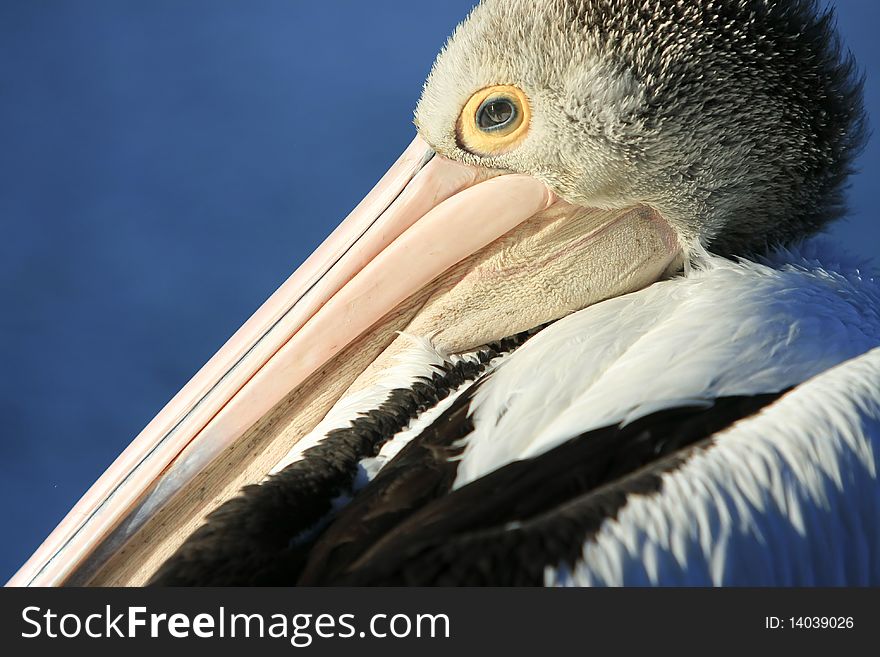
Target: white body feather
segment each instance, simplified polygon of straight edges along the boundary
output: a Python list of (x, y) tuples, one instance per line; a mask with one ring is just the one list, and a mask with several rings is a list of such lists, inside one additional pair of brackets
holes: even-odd
[(880, 480), (877, 475), (880, 448), (880, 349), (875, 349), (805, 383), (762, 412), (716, 435), (714, 447), (696, 453), (683, 467), (663, 476), (661, 493), (631, 497), (615, 519), (606, 520), (596, 537), (585, 544), (582, 558), (573, 571), (563, 567), (546, 569), (546, 585), (762, 585), (791, 586), (880, 585)]
[(554, 323), (502, 362), (476, 396), (473, 413), (475, 427), (459, 466), (456, 486), (463, 485), (511, 461), (540, 454), (585, 431), (635, 419), (665, 408), (705, 403), (717, 397), (777, 392), (799, 384), (838, 364), (880, 345), (880, 286), (854, 269), (825, 270), (817, 261), (785, 252), (785, 263), (736, 263), (711, 256), (698, 271), (595, 305)]
[[(512, 461), (543, 453), (586, 431), (635, 419), (668, 407), (710, 405), (713, 398), (794, 390), (763, 411), (716, 435), (713, 447), (664, 476), (661, 493), (635, 497), (584, 546), (583, 559), (575, 569), (547, 567), (546, 584), (880, 584), (880, 484), (877, 473), (880, 444), (880, 348), (880, 286), (853, 266), (820, 264), (816, 242), (799, 253), (781, 252), (763, 264), (710, 258), (688, 274), (587, 308), (553, 324), (513, 353), (492, 362), (471, 406), (474, 431), (467, 437), (454, 485), (458, 488)], [(301, 458), (302, 450), (321, 441), (328, 431), (377, 406), (392, 390), (429, 375), (448, 357), (419, 340), (373, 388), (338, 403), (325, 420), (295, 448), (285, 463)], [(377, 458), (361, 461), (360, 487), (458, 396), (460, 389), (390, 440)], [(821, 262), (838, 261), (826, 252)]]

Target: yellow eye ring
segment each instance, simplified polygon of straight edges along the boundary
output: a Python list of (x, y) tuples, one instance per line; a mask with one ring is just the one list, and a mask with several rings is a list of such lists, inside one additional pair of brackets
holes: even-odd
[(499, 155), (513, 150), (521, 143), (528, 133), (531, 117), (530, 103), (522, 90), (512, 85), (497, 85), (482, 89), (473, 95), (465, 105), (458, 120), (457, 131), (460, 146), (478, 155), (485, 156)]

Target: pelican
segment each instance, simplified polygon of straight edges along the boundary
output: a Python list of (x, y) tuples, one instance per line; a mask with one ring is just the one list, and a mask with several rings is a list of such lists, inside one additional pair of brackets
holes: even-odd
[(434, 64), (415, 112), (416, 139), (363, 202), (131, 443), (10, 582), (16, 585), (290, 585), (466, 584), (519, 585), (880, 585), (880, 287), (859, 265), (812, 235), (844, 213), (843, 188), (865, 134), (860, 82), (852, 57), (841, 49), (830, 12), (807, 0), (483, 0), (456, 29)]

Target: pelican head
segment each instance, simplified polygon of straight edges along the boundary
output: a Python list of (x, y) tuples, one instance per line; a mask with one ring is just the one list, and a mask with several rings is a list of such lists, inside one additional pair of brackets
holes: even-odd
[[(745, 254), (813, 232), (842, 213), (842, 186), (862, 137), (861, 85), (850, 57), (841, 54), (831, 17), (806, 0), (484, 0), (457, 29), (435, 62), (414, 115), (419, 136), (359, 207), (138, 436), (12, 581), (19, 584), (143, 582), (218, 505), (246, 484), (258, 482), (345, 392), (361, 388), (391, 362), (403, 339), (397, 332), (430, 336), (439, 349), (459, 353), (546, 323), (602, 300), (645, 287), (677, 270), (702, 247), (725, 254)], [(249, 550), (246, 530), (230, 544)]]
[[(525, 173), (540, 180), (567, 202), (583, 207), (622, 208), (643, 204), (656, 209), (673, 227), (684, 246), (702, 245), (724, 254), (743, 254), (804, 237), (843, 213), (842, 187), (864, 135), (861, 88), (851, 56), (842, 57), (831, 14), (820, 14), (813, 0), (680, 0), (645, 3), (640, 0), (486, 0), (457, 29), (433, 66), (415, 115), (419, 133), (442, 156), (475, 166)], [(527, 122), (513, 135), (481, 131), (473, 112), (487, 94), (497, 94), (518, 109)]]

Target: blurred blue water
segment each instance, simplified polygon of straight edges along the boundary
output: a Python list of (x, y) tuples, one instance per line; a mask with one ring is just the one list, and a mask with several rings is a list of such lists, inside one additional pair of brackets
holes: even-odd
[[(0, 523), (8, 530), (0, 547), (0, 579), (6, 580), (138, 431), (357, 202), (412, 137), (411, 112), (435, 53), (473, 0), (332, 2), (181, 0), (7, 0), (0, 4), (0, 363)], [(832, 232), (857, 254), (880, 256), (880, 232), (870, 202), (880, 163), (880, 149), (875, 140), (865, 152), (851, 195), (853, 213)], [(871, 114), (880, 116), (880, 49), (874, 34), (880, 21), (880, 3), (839, 0), (841, 31), (868, 74), (867, 99)]]

